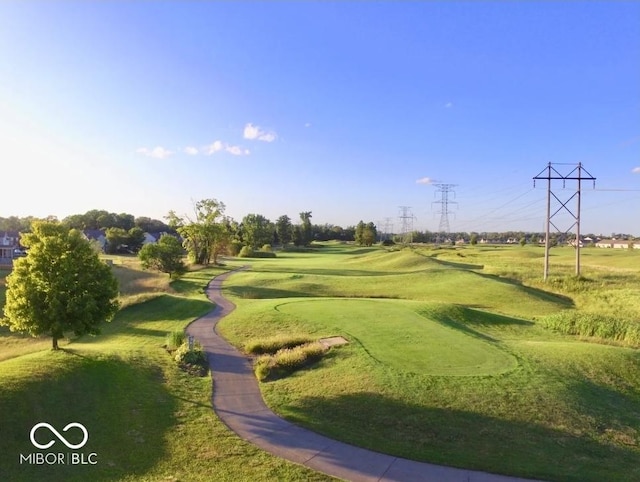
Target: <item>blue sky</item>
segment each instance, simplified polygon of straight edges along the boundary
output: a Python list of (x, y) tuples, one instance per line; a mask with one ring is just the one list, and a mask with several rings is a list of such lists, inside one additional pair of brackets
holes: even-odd
[[(96, 209), (162, 218), (170, 210), (188, 214), (193, 201), (212, 197), (225, 202), (228, 214), (239, 220), (248, 213), (262, 214), (273, 220), (285, 213), (296, 220), (300, 211), (313, 211), (312, 222), (346, 225), (389, 218), (398, 232), (400, 206), (411, 206), (416, 229), (438, 231), (441, 194), (433, 183), (452, 184), (449, 224), (452, 231), (542, 231), (546, 209), (546, 184), (531, 180), (552, 161), (564, 175), (579, 161), (598, 182), (583, 184), (582, 232), (640, 234), (640, 2), (605, 1), (539, 2), (46, 2), (12, 1), (0, 3), (0, 138), (3, 190), (0, 215), (64, 216)], [(559, 198), (570, 198), (576, 183), (552, 185)], [(560, 229), (567, 229), (574, 220), (561, 214), (554, 218)]]

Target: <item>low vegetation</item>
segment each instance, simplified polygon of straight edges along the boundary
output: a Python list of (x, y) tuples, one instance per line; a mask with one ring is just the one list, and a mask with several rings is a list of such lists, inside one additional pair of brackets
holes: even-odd
[(266, 338), (262, 338), (250, 340), (244, 346), (246, 352), (253, 355), (264, 354), (273, 354), (282, 349), (287, 348), (291, 348), (308, 343), (312, 342), (313, 338), (307, 335), (291, 335), (287, 334)]
[(283, 348), (272, 354), (267, 354), (259, 356), (254, 363), (254, 370), (257, 378), (262, 381), (274, 380), (290, 374), (296, 371), (309, 366), (322, 358), (327, 349), (320, 342), (311, 342), (289, 348)]

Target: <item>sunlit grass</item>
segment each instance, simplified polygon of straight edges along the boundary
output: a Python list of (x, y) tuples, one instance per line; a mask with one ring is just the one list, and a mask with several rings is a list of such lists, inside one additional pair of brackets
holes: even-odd
[[(545, 329), (536, 319), (566, 310), (597, 309), (598, 297), (618, 303), (625, 299), (629, 308), (640, 313), (636, 289), (639, 273), (633, 269), (600, 268), (601, 259), (585, 265), (586, 282), (572, 279), (572, 250), (553, 252), (554, 276), (561, 282), (542, 283), (542, 253), (538, 247), (492, 247), (389, 252), (379, 249), (360, 251), (336, 246), (316, 256), (290, 254), (285, 260), (253, 262), (251, 271), (235, 274), (223, 288), (239, 308), (220, 324), (220, 330), (239, 346), (254, 336), (278, 336), (303, 332), (315, 337), (342, 335), (351, 343), (331, 352), (314, 367), (260, 386), (269, 405), (291, 420), (347, 442), (404, 457), (488, 471), (551, 480), (595, 481), (640, 479), (640, 351), (590, 343)], [(470, 363), (476, 348), (475, 359), (506, 361), (491, 370), (473, 372), (483, 363)], [(627, 266), (634, 266), (635, 258), (627, 260)]]

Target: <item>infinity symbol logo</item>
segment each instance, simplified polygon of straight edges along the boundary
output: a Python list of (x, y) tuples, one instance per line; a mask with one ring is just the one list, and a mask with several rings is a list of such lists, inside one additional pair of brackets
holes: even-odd
[(83, 433), (83, 440), (78, 444), (72, 444), (67, 441), (54, 427), (47, 423), (42, 422), (35, 425), (30, 432), (30, 440), (34, 446), (40, 449), (47, 449), (55, 443), (55, 440), (52, 440), (46, 444), (40, 444), (35, 439), (35, 433), (39, 428), (44, 427), (48, 428), (56, 437), (70, 449), (78, 449), (84, 446), (87, 442), (89, 437), (88, 432), (82, 424), (75, 422), (70, 423), (64, 427), (62, 431), (65, 432), (73, 427), (79, 428)]

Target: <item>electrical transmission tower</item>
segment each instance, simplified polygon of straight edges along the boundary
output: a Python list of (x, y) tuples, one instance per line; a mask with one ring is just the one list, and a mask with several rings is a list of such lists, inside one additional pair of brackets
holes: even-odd
[[(583, 168), (582, 163), (574, 164), (569, 164), (569, 166), (575, 166), (568, 174), (563, 175), (552, 166), (560, 164), (549, 163), (546, 168), (533, 178), (535, 187), (535, 180), (547, 180), (547, 203), (546, 224), (545, 247), (544, 274), (544, 281), (548, 279), (549, 265), (550, 233), (550, 226), (553, 226), (558, 232), (562, 231), (553, 223), (552, 219), (562, 211), (567, 211), (575, 222), (563, 232), (568, 233), (575, 225), (576, 231), (575, 247), (576, 249), (576, 265), (575, 272), (576, 276), (580, 276), (580, 220), (581, 198), (581, 181), (586, 180), (593, 181), (594, 189), (596, 178), (592, 176)], [(577, 180), (577, 185), (576, 191), (566, 201), (562, 201), (551, 189), (551, 180), (561, 180), (563, 190), (566, 186), (566, 180)], [(552, 215), (551, 211), (551, 200), (552, 196), (560, 205)], [(575, 214), (567, 205), (574, 197), (577, 201)]]
[(387, 216), (382, 224), (384, 236), (384, 240), (388, 240), (392, 234), (393, 232), (393, 227), (392, 218), (388, 217)]
[(400, 214), (399, 218), (401, 221), (401, 235), (403, 243), (411, 243), (413, 234), (413, 222), (415, 218), (411, 211), (411, 207), (407, 206), (400, 206)]
[(441, 194), (441, 200), (433, 202), (432, 204), (441, 204), (440, 210), (435, 214), (440, 214), (439, 232), (448, 234), (450, 232), (449, 219), (449, 214), (450, 212), (449, 207), (452, 203), (457, 205), (457, 202), (449, 200), (449, 194), (453, 193), (455, 198), (455, 191), (452, 189), (458, 185), (453, 184), (435, 183), (437, 184), (432, 184), (439, 189), (435, 192)]

